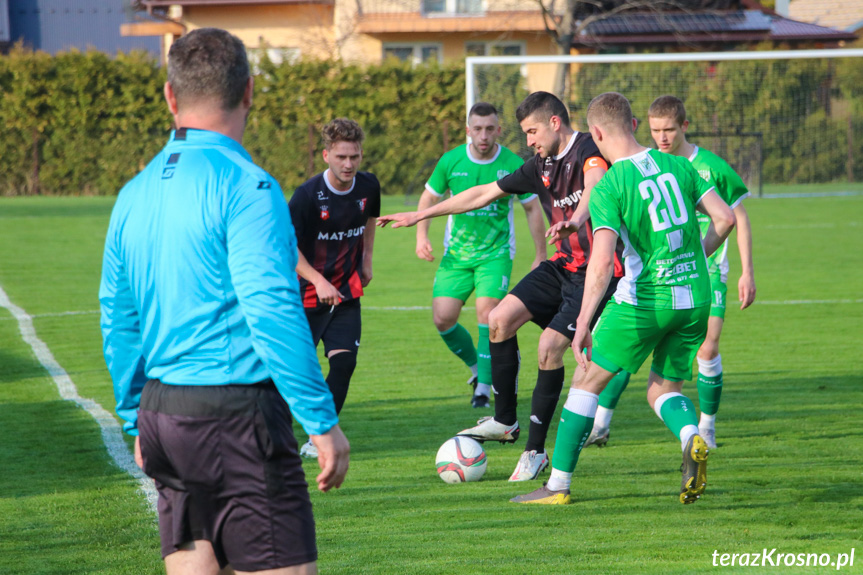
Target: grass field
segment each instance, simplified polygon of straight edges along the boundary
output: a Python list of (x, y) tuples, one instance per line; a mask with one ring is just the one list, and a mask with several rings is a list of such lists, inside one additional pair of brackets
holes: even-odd
[[(382, 229), (377, 234), (375, 277), (364, 298), (364, 345), (341, 423), (352, 444), (351, 469), (344, 487), (328, 494), (313, 492), (322, 574), (430, 574), (707, 573), (819, 573), (836, 571), (836, 567), (715, 567), (713, 553), (755, 553), (776, 548), (778, 553), (841, 554), (856, 549), (855, 563), (841, 572), (863, 573), (863, 427), (863, 329), (863, 196), (790, 199), (753, 199), (746, 201), (754, 227), (758, 302), (747, 311), (729, 308), (722, 350), (726, 384), (717, 425), (718, 448), (710, 457), (708, 493), (694, 506), (678, 504), (680, 445), (643, 401), (647, 368), (635, 376), (617, 409), (609, 447), (583, 453), (573, 485), (574, 505), (559, 508), (516, 506), (507, 500), (539, 485), (507, 483), (522, 446), (487, 445), (489, 468), (481, 483), (446, 486), (435, 474), (433, 456), (443, 441), (484, 414), (469, 407), (466, 368), (450, 356), (433, 327), (429, 310), (396, 308), (429, 305), (434, 266), (414, 257), (413, 231)], [(0, 568), (6, 574), (152, 574), (162, 572), (155, 518), (133, 480), (109, 460), (96, 421), (75, 405), (61, 400), (49, 374), (40, 366), (9, 312), (0, 308)], [(0, 284), (12, 302), (34, 317), (35, 330), (84, 396), (113, 411), (112, 389), (101, 354), (97, 298), (102, 245), (113, 200), (102, 198), (0, 199)], [(519, 335), (523, 358), (520, 415), (524, 422), (535, 378), (538, 329), (528, 324)], [(531, 253), (522, 215), (517, 214), (520, 250), (514, 277), (525, 273)], [(388, 198), (385, 212), (404, 210), (403, 198)], [(737, 266), (734, 248), (729, 294), (736, 293)], [(432, 229), (439, 239), (444, 222), (435, 222)], [(475, 331), (471, 309), (463, 323)], [(575, 362), (567, 357), (568, 376)]]

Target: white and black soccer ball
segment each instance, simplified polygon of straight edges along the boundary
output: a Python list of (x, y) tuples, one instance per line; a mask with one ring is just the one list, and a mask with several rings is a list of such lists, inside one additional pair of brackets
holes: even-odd
[(485, 473), (487, 465), (487, 457), (480, 443), (470, 437), (456, 436), (443, 443), (436, 454), (436, 466), (438, 474), (444, 482), (451, 484), (474, 481), (479, 481)]

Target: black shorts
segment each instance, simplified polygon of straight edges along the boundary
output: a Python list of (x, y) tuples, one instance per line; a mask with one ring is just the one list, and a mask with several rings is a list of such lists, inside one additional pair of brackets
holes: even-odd
[(325, 352), (328, 356), (330, 351), (343, 349), (357, 353), (361, 336), (361, 308), (359, 299), (351, 299), (343, 302), (336, 306), (321, 306), (305, 309), (315, 347), (323, 339)]
[[(509, 293), (518, 298), (532, 315), (531, 320), (542, 328), (550, 328), (571, 340), (575, 332), (577, 319), (580, 314), (585, 282), (585, 275), (584, 271), (574, 272), (565, 269), (563, 260), (546, 260), (524, 277)], [(591, 322), (591, 329), (595, 324), (606, 304), (614, 293), (619, 279), (613, 277), (604, 297)]]
[(317, 560), (314, 522), (308, 489), (292, 429), (292, 420), (288, 406), (271, 381), (249, 385), (206, 386), (176, 386), (150, 380), (143, 390), (139, 415), (140, 441), (145, 473), (154, 479), (159, 494), (158, 508), (162, 556), (168, 556), (192, 540), (206, 540), (212, 543), (220, 568), (228, 564), (239, 571), (257, 571), (299, 565)]

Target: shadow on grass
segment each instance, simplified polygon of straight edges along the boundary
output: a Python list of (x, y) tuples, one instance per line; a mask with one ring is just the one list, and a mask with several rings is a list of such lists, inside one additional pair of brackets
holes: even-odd
[(13, 353), (0, 349), (0, 384), (13, 383), (28, 379), (46, 377), (46, 372), (36, 361), (31, 355), (25, 355), (22, 353)]
[(0, 462), (0, 493), (5, 498), (97, 488), (109, 482), (129, 482), (133, 480), (118, 468), (111, 464), (96, 424), (88, 414), (73, 404), (59, 400), (34, 403), (0, 404)]

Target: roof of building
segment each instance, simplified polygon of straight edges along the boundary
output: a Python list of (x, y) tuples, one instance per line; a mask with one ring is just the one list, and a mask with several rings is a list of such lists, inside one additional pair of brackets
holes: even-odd
[(576, 45), (671, 43), (689, 43), (787, 41), (836, 42), (856, 39), (856, 35), (849, 32), (797, 21), (779, 16), (769, 15), (757, 10), (739, 10), (726, 12), (692, 13), (628, 12), (592, 22), (574, 41)]

